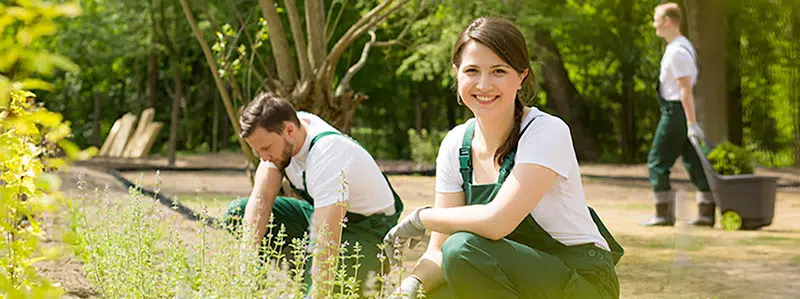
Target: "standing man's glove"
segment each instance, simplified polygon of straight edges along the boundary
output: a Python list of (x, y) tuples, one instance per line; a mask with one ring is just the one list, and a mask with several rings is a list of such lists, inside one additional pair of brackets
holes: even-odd
[(408, 239), (420, 239), (424, 236), (426, 229), (419, 219), (419, 211), (429, 208), (431, 206), (423, 206), (414, 210), (407, 216), (398, 222), (387, 234), (384, 239), (385, 249), (384, 249), (391, 264), (396, 266), (397, 262), (394, 258), (394, 251), (396, 246), (395, 242), (402, 242)]
[(395, 290), (389, 298), (392, 299), (399, 299), (403, 298), (410, 299), (416, 299), (418, 294), (422, 291), (422, 283), (417, 277), (412, 275), (406, 278), (402, 281), (400, 286)]
[(689, 138), (693, 137), (697, 137), (700, 141), (704, 141), (706, 140), (704, 134), (702, 130), (696, 122), (695, 122), (690, 125), (689, 124), (687, 135)]

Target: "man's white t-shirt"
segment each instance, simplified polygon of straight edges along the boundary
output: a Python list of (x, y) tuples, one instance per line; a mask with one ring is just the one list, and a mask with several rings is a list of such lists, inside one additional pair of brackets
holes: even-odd
[(693, 87), (697, 80), (698, 74), (698, 70), (696, 62), (696, 52), (691, 42), (685, 36), (678, 36), (667, 45), (665, 52), (661, 60), (660, 75), (659, 74), (660, 86), (660, 95), (665, 99), (669, 101), (681, 101), (680, 89), (677, 83), (677, 78), (690, 76)]
[[(532, 163), (549, 168), (557, 174), (557, 179), (530, 213), (537, 223), (557, 241), (568, 246), (591, 243), (600, 248), (610, 251), (608, 244), (591, 218), (584, 196), (579, 168), (573, 146), (569, 127), (560, 119), (532, 107), (530, 112), (522, 122), (521, 128), (536, 118), (520, 138), (514, 164)], [(443, 193), (463, 192), (463, 180), (459, 170), (459, 148), (461, 147), (466, 125), (462, 124), (450, 130), (441, 144), (437, 159), (436, 178), (436, 192)]]
[[(314, 208), (321, 208), (344, 201), (348, 201), (348, 212), (369, 216), (374, 214), (383, 213), (390, 215), (395, 213), (393, 192), (374, 159), (365, 149), (349, 138), (341, 135), (330, 135), (318, 140), (309, 152), (309, 147), (312, 140), (317, 134), (328, 131), (340, 132), (317, 116), (306, 112), (297, 112), (298, 118), (307, 125), (307, 133), (306, 138), (299, 152), (293, 156), (290, 163), (285, 170), (286, 177), (296, 188), (304, 189), (302, 175), (305, 170), (307, 191), (314, 200)], [(268, 161), (261, 161), (271, 168), (277, 168), (274, 164)], [(343, 188), (342, 171), (348, 184)]]

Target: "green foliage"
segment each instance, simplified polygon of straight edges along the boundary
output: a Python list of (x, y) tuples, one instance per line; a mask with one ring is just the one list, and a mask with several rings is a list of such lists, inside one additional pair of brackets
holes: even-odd
[(717, 173), (724, 175), (753, 174), (754, 170), (754, 160), (750, 152), (743, 148), (726, 141), (715, 147), (708, 155), (708, 159)]
[[(467, 23), (478, 16), (502, 16), (513, 20), (526, 36), (536, 78), (543, 83), (542, 61), (557, 54), (580, 98), (574, 109), (586, 112), (580, 116), (588, 121), (588, 135), (596, 137), (602, 162), (645, 162), (658, 117), (658, 103), (652, 98), (664, 41), (655, 35), (652, 26), (653, 7), (661, 1), (561, 0), (525, 1), (453, 1), (428, 1), (426, 6), (411, 4), (409, 9), (422, 11), (422, 19), (412, 24), (403, 39), (393, 47), (373, 47), (363, 68), (351, 81), (352, 88), (370, 96), (357, 109), (350, 127), (370, 131), (368, 138), (357, 138), (377, 156), (387, 159), (411, 159), (407, 130), (418, 126), (434, 130), (447, 130), (464, 119), (465, 108), (455, 105), (450, 57), (454, 40)], [(105, 138), (114, 120), (127, 112), (139, 112), (144, 105), (149, 55), (156, 55), (156, 121), (168, 121), (170, 109), (166, 102), (175, 94), (170, 67), (177, 62), (182, 70), (185, 100), (181, 102), (177, 150), (199, 152), (228, 148), (237, 142), (216, 93), (206, 62), (176, 1), (82, 0), (84, 15), (63, 21), (57, 37), (32, 40), (30, 46), (58, 46), (62, 53), (83, 67), (80, 72), (55, 81), (49, 92), (36, 92), (51, 111), (59, 112), (72, 122), (75, 141), (82, 146), (92, 143), (94, 96), (101, 99), (99, 135)], [(726, 14), (740, 29), (738, 63), (741, 76), (741, 89), (743, 145), (753, 152), (759, 163), (768, 166), (787, 166), (793, 164), (800, 109), (796, 52), (800, 43), (796, 37), (798, 1), (740, 0), (725, 6)], [(273, 68), (269, 39), (259, 6), (247, 1), (218, 2), (207, 1), (193, 7), (202, 31), (214, 48), (215, 57), (226, 78), (240, 86), (235, 106), (243, 104), (265, 83), (275, 78), (264, 71)], [(347, 28), (380, 0), (344, 2), (336, 0), (326, 6), (334, 17), (341, 13), (340, 25), (329, 30), (331, 47)], [(357, 61), (367, 40), (366, 34), (345, 51), (335, 73), (342, 73)], [(376, 31), (378, 41), (391, 40), (406, 27), (401, 13)], [(631, 147), (627, 157), (622, 157), (623, 107), (632, 107)], [(557, 115), (553, 94), (540, 87), (537, 99), (528, 103)], [(536, 33), (549, 32), (559, 53), (544, 52), (537, 42)], [(170, 58), (161, 34), (165, 31), (181, 55), (179, 60)], [(26, 80), (25, 87), (49, 88), (44, 81)], [(157, 138), (154, 149), (166, 148), (166, 133)], [(291, 36), (286, 12), (279, 6), (287, 35)], [(0, 58), (17, 55), (15, 51), (1, 51)], [(46, 34), (50, 29), (43, 25), (33, 35)], [(0, 95), (10, 81), (0, 79)], [(14, 32), (2, 41), (18, 41)], [(3, 62), (0, 69), (9, 69), (9, 63)], [(630, 85), (623, 86), (624, 73)]]
[(359, 142), (375, 159), (389, 159), (398, 157), (397, 148), (397, 144), (393, 143), (391, 138), (387, 138), (387, 133), (389, 133), (387, 129), (376, 129), (370, 128), (359, 127), (355, 128), (352, 128), (349, 135)]
[(413, 129), (409, 129), (408, 132), (409, 141), (411, 146), (411, 153), (412, 159), (417, 165), (417, 167), (430, 167), (435, 165), (440, 145), (447, 133), (446, 131), (429, 131), (423, 128), (419, 133)]
[(39, 218), (42, 213), (56, 211), (63, 202), (63, 194), (59, 191), (60, 179), (52, 173), (71, 159), (86, 158), (96, 153), (96, 148), (82, 150), (66, 139), (71, 133), (69, 122), (64, 122), (60, 114), (51, 112), (36, 103), (36, 95), (28, 89), (47, 89), (52, 86), (47, 82), (33, 76), (50, 75), (56, 68), (77, 72), (77, 67), (66, 58), (46, 51), (40, 41), (45, 36), (54, 34), (57, 29), (53, 19), (60, 16), (74, 16), (80, 13), (80, 8), (76, 3), (57, 4), (35, 1), (18, 1), (16, 5), (0, 4), (0, 48), (4, 49), (0, 56), (0, 162), (0, 214), (0, 231), (3, 239), (0, 244), (0, 293), (9, 298), (55, 298), (63, 295), (63, 290), (39, 275), (34, 267), (35, 262), (53, 258), (59, 254), (59, 248), (46, 248), (39, 246), (39, 241), (47, 234)]

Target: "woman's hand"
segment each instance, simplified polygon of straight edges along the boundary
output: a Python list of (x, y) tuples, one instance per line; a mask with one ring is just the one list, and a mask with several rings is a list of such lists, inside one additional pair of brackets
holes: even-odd
[(387, 234), (384, 239), (384, 244), (386, 245), (385, 250), (387, 257), (392, 265), (396, 265), (396, 261), (394, 257), (394, 251), (398, 245), (395, 242), (400, 242), (401, 244), (407, 240), (411, 239), (412, 240), (416, 239), (415, 244), (421, 240), (425, 233), (426, 229), (419, 219), (419, 211), (429, 208), (431, 206), (423, 206), (414, 210), (407, 216), (398, 222)]
[(419, 278), (412, 275), (406, 278), (402, 281), (400, 286), (396, 289), (390, 297), (392, 299), (398, 299), (403, 298), (412, 299), (416, 299), (418, 294), (422, 292), (422, 283)]

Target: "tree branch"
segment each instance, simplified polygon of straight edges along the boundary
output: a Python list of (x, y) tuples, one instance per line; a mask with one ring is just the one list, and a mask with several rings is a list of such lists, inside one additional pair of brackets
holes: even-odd
[(323, 62), (326, 55), (326, 51), (324, 29), (325, 20), (324, 11), (324, 4), (322, 0), (305, 0), (306, 26), (308, 34), (308, 41), (309, 45), (308, 50), (309, 57), (313, 69), (317, 70)]
[(286, 91), (290, 90), (296, 82), (296, 75), (289, 47), (280, 18), (274, 5), (274, 0), (259, 0), (259, 4), (261, 8), (264, 19), (267, 21), (269, 38), (272, 48), (273, 54), (277, 67), (277, 71), (282, 87)]
[(301, 75), (300, 74), (301, 80), (305, 80), (309, 76), (311, 69), (311, 65), (308, 56), (305, 39), (305, 35), (302, 27), (301, 20), (298, 13), (295, 0), (285, 0), (286, 10), (288, 16), (293, 37), (295, 44), (295, 49), (298, 59)]
[[(345, 50), (359, 37), (367, 31), (372, 29), (406, 4), (409, 0), (404, 0), (386, 10), (382, 14), (381, 12), (393, 1), (389, 0), (374, 8), (354, 25), (350, 27), (347, 32), (337, 43), (331, 51), (322, 67), (320, 69), (317, 74), (318, 81), (323, 79), (330, 80), (335, 70), (336, 63)], [(324, 84), (329, 82), (320, 82)]]
[[(335, 32), (335, 28), (337, 27), (342, 15), (345, 8), (345, 2), (348, 0), (342, 0), (341, 3), (340, 8), (335, 20), (332, 25), (327, 22), (331, 19), (329, 15), (327, 21), (326, 19), (325, 32), (326, 39), (325, 43), (327, 47)], [(333, 4), (331, 7), (331, 12), (333, 8)]]
[(376, 42), (372, 45), (375, 47), (383, 47), (395, 45), (399, 43), (410, 28), (412, 24), (416, 18), (412, 19), (409, 19), (409, 20), (406, 25), (400, 33), (393, 40)]
[(370, 41), (365, 44), (360, 58), (354, 65), (350, 67), (341, 81), (335, 92), (335, 96), (340, 96), (344, 90), (349, 90), (349, 83), (352, 79), (356, 72), (363, 68), (366, 63), (367, 57), (372, 45), (375, 43), (376, 36), (374, 30), (369, 31)]
[(388, 0), (375, 7), (348, 29), (332, 48), (326, 59), (327, 64), (337, 60), (357, 36), (355, 36), (361, 27), (370, 22), (374, 16), (378, 15), (381, 11), (390, 5), (393, 0)]
[(399, 42), (408, 31), (414, 19), (410, 19), (404, 28), (393, 40), (376, 42), (376, 36), (374, 30), (369, 30), (370, 41), (365, 44), (359, 61), (349, 68), (346, 74), (345, 74), (335, 92), (335, 96), (341, 96), (345, 90), (350, 89), (349, 83), (354, 75), (364, 67), (371, 47), (385, 47), (394, 45), (399, 43)]
[[(269, 72), (267, 72), (268, 68), (266, 64), (261, 56), (256, 49), (255, 44), (252, 38), (249, 33), (246, 29), (244, 32), (246, 37), (247, 38), (252, 52), (258, 60), (261, 66), (267, 74), (267, 78), (269, 78)], [(230, 1), (232, 8), (235, 12), (241, 27), (246, 28), (248, 27), (247, 23), (249, 22), (250, 16), (248, 16), (248, 22), (244, 22), (239, 11), (236, 7), (234, 0)], [(258, 72), (254, 70), (258, 77), (259, 75), (259, 80), (263, 80), (259, 74), (258, 76)], [(250, 65), (251, 69), (253, 67), (252, 62)]]
[[(237, 114), (232, 105), (230, 98), (224, 85), (219, 75), (216, 63), (209, 47), (198, 27), (187, 1), (188, 0), (180, 0), (183, 10), (192, 30), (202, 49), (205, 57), (215, 81), (218, 90), (223, 100), (223, 102), (235, 133), (238, 136), (241, 131), (241, 127), (239, 126)], [(242, 138), (236, 138), (239, 144), (241, 149), (251, 164), (251, 166), (257, 165), (258, 160), (255, 156), (252, 151)]]

